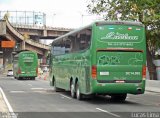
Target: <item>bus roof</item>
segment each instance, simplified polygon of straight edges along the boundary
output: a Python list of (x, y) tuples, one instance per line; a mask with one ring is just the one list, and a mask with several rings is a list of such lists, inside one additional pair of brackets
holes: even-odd
[(58, 40), (63, 38), (69, 35), (74, 34), (84, 29), (89, 29), (92, 27), (90, 26), (97, 25), (95, 26), (108, 25), (128, 25), (139, 26), (144, 27), (144, 26), (141, 22), (135, 21), (137, 22), (133, 21), (98, 21), (94, 22), (89, 25), (79, 28), (69, 32), (69, 33), (64, 34), (66, 35), (59, 36), (59, 37), (54, 39), (52, 43), (53, 46), (53, 43), (57, 42)]
[(23, 53), (33, 53), (37, 54), (35, 52), (27, 50), (21, 50), (23, 51), (19, 51), (14, 57), (17, 57)]
[(99, 22), (94, 22), (97, 26), (102, 25), (128, 25), (141, 26), (143, 27), (144, 26), (141, 22), (135, 21), (137, 22), (133, 21), (97, 21)]

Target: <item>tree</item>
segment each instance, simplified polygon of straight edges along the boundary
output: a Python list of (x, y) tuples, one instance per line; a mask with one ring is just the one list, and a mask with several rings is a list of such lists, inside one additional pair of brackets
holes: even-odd
[(146, 30), (147, 46), (147, 63), (150, 75), (150, 79), (154, 79), (155, 80), (157, 79), (156, 72), (156, 68), (154, 64), (153, 65), (153, 60), (155, 57), (155, 52), (160, 46), (160, 0), (90, 0), (88, 7), (90, 13), (101, 15), (102, 13), (105, 20), (129, 20), (138, 21), (142, 22), (145, 26)]

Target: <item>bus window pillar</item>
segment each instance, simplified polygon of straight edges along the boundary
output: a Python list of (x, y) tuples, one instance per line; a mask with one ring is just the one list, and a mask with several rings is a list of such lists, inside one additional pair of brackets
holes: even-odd
[(7, 65), (11, 65), (12, 63), (12, 55), (13, 49), (9, 49), (5, 48), (3, 50), (3, 67), (5, 70), (6, 66)]

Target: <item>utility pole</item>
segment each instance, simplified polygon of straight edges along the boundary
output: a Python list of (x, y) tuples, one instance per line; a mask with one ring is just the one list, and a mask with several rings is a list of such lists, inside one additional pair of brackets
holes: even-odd
[(54, 18), (56, 15), (57, 14), (53, 13), (53, 21), (52, 25), (54, 26), (54, 19), (56, 18)]

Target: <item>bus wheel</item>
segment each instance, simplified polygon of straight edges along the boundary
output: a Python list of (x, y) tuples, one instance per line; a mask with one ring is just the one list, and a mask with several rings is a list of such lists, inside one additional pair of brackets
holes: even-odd
[(78, 82), (77, 81), (76, 88), (76, 96), (78, 100), (82, 100), (83, 98), (83, 96), (80, 92), (80, 90)]
[(71, 96), (72, 98), (76, 98), (75, 87), (73, 81), (72, 81), (70, 85)]
[(62, 90), (56, 87), (56, 82), (57, 81), (53, 80), (54, 91), (56, 92), (60, 92)]
[(111, 95), (111, 100), (113, 101), (120, 102), (124, 102), (127, 96), (127, 94), (114, 94), (116, 95)]

